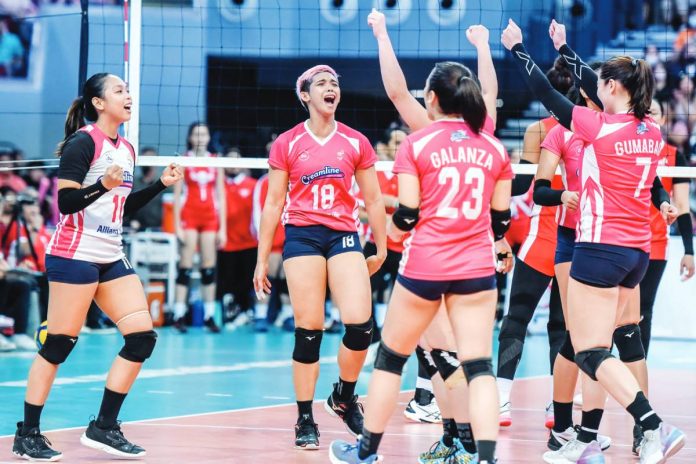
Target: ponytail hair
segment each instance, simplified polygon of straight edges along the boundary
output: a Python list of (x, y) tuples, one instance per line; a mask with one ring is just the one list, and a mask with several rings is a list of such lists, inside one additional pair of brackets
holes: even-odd
[(574, 78), (570, 68), (565, 60), (561, 55), (555, 59), (552, 69), (551, 67), (546, 73), (546, 76), (553, 88), (562, 94), (566, 95), (574, 84)]
[(437, 95), (441, 111), (445, 114), (453, 114), (460, 115), (477, 135), (483, 127), (487, 113), (485, 104), (477, 77), (472, 73), (470, 69), (460, 63), (454, 62), (440, 62), (435, 65), (428, 78), (427, 88)]
[(601, 67), (600, 77), (604, 80), (612, 79), (621, 83), (630, 95), (630, 99), (629, 106), (635, 117), (641, 120), (650, 114), (650, 109), (654, 92), (655, 82), (651, 67), (645, 60), (639, 59), (635, 59), (629, 56), (620, 56), (607, 60)]
[(61, 156), (66, 140), (86, 124), (86, 120), (95, 122), (98, 118), (98, 113), (92, 102), (93, 97), (104, 98), (105, 82), (110, 73), (99, 73), (90, 77), (84, 84), (82, 95), (77, 97), (72, 103), (67, 113), (64, 128), (64, 138), (58, 145), (56, 152), (56, 156)]

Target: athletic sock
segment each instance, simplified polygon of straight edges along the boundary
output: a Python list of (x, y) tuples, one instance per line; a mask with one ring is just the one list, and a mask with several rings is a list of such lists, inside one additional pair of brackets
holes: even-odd
[(214, 301), (207, 301), (209, 302), (204, 302), (204, 316), (205, 320), (207, 320), (213, 318), (215, 314), (216, 310), (216, 302)]
[(662, 421), (660, 417), (655, 413), (642, 391), (638, 391), (634, 400), (626, 409), (640, 425), (643, 430), (656, 430)]
[(475, 441), (470, 423), (457, 423), (458, 436), (460, 441), (467, 452), (473, 454), (477, 452), (476, 442)]
[(564, 431), (568, 428), (573, 426), (572, 410), (573, 406), (572, 401), (567, 403), (561, 402), (553, 401), (554, 411), (554, 425), (553, 430), (560, 433)]
[(584, 443), (589, 443), (594, 440), (597, 440), (597, 436), (603, 413), (603, 409), (594, 409), (590, 411), (582, 411), (581, 427), (577, 437), (578, 440)]
[(421, 406), (426, 406), (432, 403), (434, 396), (432, 392), (424, 388), (417, 387), (415, 391), (414, 398), (417, 404)]
[(365, 459), (370, 456), (376, 454), (381, 440), (384, 433), (373, 433), (368, 431), (367, 429), (363, 428), (363, 429), (359, 443), (358, 456), (359, 459)]
[(450, 418), (442, 418), (443, 431), (442, 442), (448, 447), (452, 447), (454, 443), (454, 439), (458, 436), (458, 432), (457, 425), (454, 419)]
[(503, 405), (511, 400), (510, 399), (511, 391), (513, 383), (513, 380), (500, 377), (499, 376), (496, 380), (497, 385), (500, 398), (500, 404)]
[(39, 427), (40, 423), (40, 417), (43, 409), (43, 405), (34, 405), (24, 401), (24, 419), (21, 432), (22, 435), (26, 435), (31, 428)]
[(313, 400), (309, 400), (307, 401), (297, 401), (298, 411), (299, 415), (302, 416), (307, 416), (311, 418), (313, 418), (313, 414), (312, 407)]
[(496, 442), (487, 440), (481, 440), (477, 442), (477, 446), (479, 459), (478, 462), (482, 464), (491, 464), (495, 462), (495, 452)]
[(109, 429), (115, 424), (122, 405), (128, 393), (118, 393), (106, 388), (105, 388), (100, 410), (96, 422), (97, 426), (102, 429)]
[(354, 394), (355, 388), (357, 381), (349, 382), (344, 380), (339, 377), (339, 380), (335, 387), (334, 391), (336, 394), (336, 399), (341, 402), (348, 402), (352, 400)]
[(174, 319), (177, 320), (185, 316), (185, 315), (187, 311), (187, 307), (186, 303), (182, 302), (175, 302), (173, 310), (174, 314)]

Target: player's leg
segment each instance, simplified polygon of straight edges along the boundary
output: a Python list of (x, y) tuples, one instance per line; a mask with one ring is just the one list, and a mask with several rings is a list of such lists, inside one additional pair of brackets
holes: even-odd
[(205, 326), (213, 333), (219, 333), (220, 329), (214, 319), (216, 307), (215, 297), (216, 287), (216, 269), (217, 247), (216, 243), (217, 235), (216, 231), (206, 230), (200, 234), (200, 262), (201, 284), (202, 293), (204, 304), (204, 312)]
[(395, 286), (390, 301), (382, 333), (382, 339), (375, 364), (375, 369), (371, 377), (366, 403), (365, 423), (357, 448), (353, 447), (342, 441), (333, 441), (330, 451), (332, 458), (347, 458), (364, 460), (376, 454), (387, 423), (391, 417), (396, 406), (401, 385), (401, 378), (403, 367), (418, 343), (420, 337), (430, 323), (440, 306), (441, 292), (434, 296), (424, 292), (420, 292), (423, 296), (416, 295), (402, 285), (400, 276)]
[[(338, 354), (339, 378), (326, 404), (327, 412), (341, 418), (350, 432), (356, 436), (361, 432), (363, 419), (361, 409), (354, 394), (355, 386), (373, 336), (374, 322), (371, 316), (371, 290), (368, 271), (363, 254), (358, 251), (349, 251), (335, 254), (329, 257), (327, 262), (329, 287), (333, 304), (339, 308), (341, 320), (345, 327), (345, 332)], [(357, 242), (357, 234), (353, 240)]]
[(104, 267), (101, 281), (94, 299), (111, 320), (115, 322), (124, 339), (124, 345), (116, 357), (109, 371), (99, 412), (95, 420), (91, 421), (81, 440), (83, 445), (122, 457), (145, 457), (145, 449), (130, 442), (124, 437), (117, 420), (122, 405), (145, 361), (152, 355), (158, 335), (154, 332), (143, 288), (139, 279), (122, 261)]
[(495, 462), (494, 456), (499, 427), (498, 415), (499, 403), (498, 392), (492, 366), (492, 336), (497, 297), (495, 286), (495, 278), (490, 276), (490, 290), (480, 286), (481, 290), (474, 293), (456, 294), (447, 295), (445, 300), (457, 343), (459, 359), (463, 368), (469, 390), (469, 413), (480, 462)]
[(48, 323), (48, 335), (30, 369), (27, 381), (24, 408), (24, 420), (19, 423), (13, 447), (13, 454), (26, 459), (58, 460), (63, 455), (52, 449), (40, 434), (40, 419), (43, 408), (55, 378), (59, 365), (65, 361), (75, 346), (87, 313), (97, 288), (99, 278), (98, 265), (87, 262), (51, 256), (47, 256), (46, 262), (49, 291), (47, 323)]
[(510, 394), (515, 373), (521, 357), (528, 326), (538, 304), (551, 281), (551, 277), (537, 271), (517, 258), (510, 291), (510, 303), (508, 313), (504, 316), (499, 336), (499, 350), (498, 355), (497, 382), (501, 402), (500, 407), (500, 426), (511, 426), (510, 405)]
[(323, 332), (325, 291), (326, 287), (326, 259), (319, 255), (301, 255), (286, 259), (283, 264), (288, 284), (291, 302), (295, 317), (295, 344), (293, 354), (293, 378), (298, 411), (298, 419), (295, 429), (296, 434), (295, 447), (301, 449), (317, 449), (319, 445), (317, 428), (313, 418), (312, 406), (319, 369), (320, 348)]
[(174, 327), (181, 333), (186, 333), (187, 329), (185, 324), (184, 317), (188, 309), (187, 298), (191, 279), (191, 275), (194, 255), (197, 249), (199, 234), (197, 230), (192, 228), (183, 230), (183, 241), (180, 248), (180, 257), (176, 281), (175, 296), (174, 313), (173, 317), (174, 321)]
[(640, 332), (645, 352), (647, 358), (649, 350), (654, 305), (658, 288), (666, 267), (667, 260), (650, 260), (647, 271), (640, 284), (640, 313), (641, 319), (640, 324)]

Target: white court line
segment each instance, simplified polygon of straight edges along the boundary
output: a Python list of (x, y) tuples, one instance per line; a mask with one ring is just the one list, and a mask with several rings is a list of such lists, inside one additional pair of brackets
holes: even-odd
[(207, 393), (204, 395), (214, 397), (230, 397), (234, 396), (232, 394), (216, 393)]
[(292, 399), (290, 397), (282, 396), (263, 396), (263, 399), (278, 400), (288, 400)]
[(152, 390), (147, 390), (146, 393), (155, 394), (160, 394), (171, 395), (175, 393), (172, 391), (153, 390)]
[[(226, 365), (189, 366), (173, 368), (149, 369), (143, 369), (138, 376), (139, 379), (170, 377), (207, 374), (223, 373), (248, 370), (251, 369), (273, 369), (281, 367), (292, 367), (292, 359), (283, 359), (285, 360), (251, 362)], [(98, 374), (86, 375), (71, 377), (60, 377), (55, 379), (54, 385), (70, 385), (74, 384), (104, 382), (108, 373)], [(13, 381), (0, 382), (0, 387), (19, 387), (23, 388), (27, 386), (27, 380)], [(323, 357), (319, 359), (320, 364), (335, 364), (338, 359), (334, 356), (329, 357)]]

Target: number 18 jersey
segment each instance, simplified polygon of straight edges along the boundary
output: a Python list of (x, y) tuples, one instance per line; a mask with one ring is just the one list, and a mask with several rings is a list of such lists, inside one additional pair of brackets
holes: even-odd
[(433, 281), (480, 278), (492, 275), (495, 271), (494, 241), (491, 228), (490, 205), (496, 182), (500, 180), (512, 179), (513, 175), (508, 156), (504, 147), (495, 137), (485, 130), (476, 135), (463, 119), (441, 119), (407, 137), (400, 147), (395, 161), (394, 172), (398, 174), (410, 174), (418, 177), (421, 191), (420, 218), (410, 237), (406, 241), (399, 272), (406, 277)]

